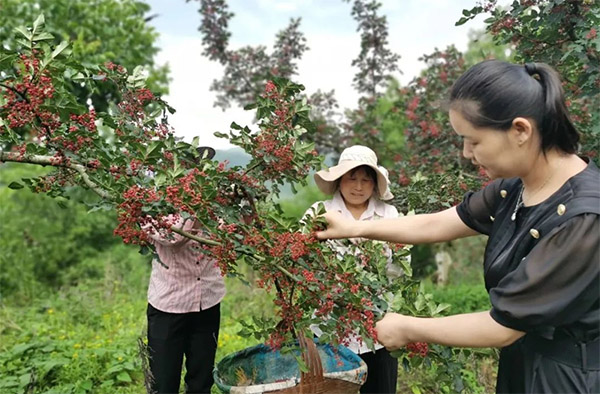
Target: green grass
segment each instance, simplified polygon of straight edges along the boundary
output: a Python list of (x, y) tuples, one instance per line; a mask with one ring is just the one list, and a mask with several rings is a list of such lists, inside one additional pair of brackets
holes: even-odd
[[(150, 268), (147, 258), (138, 254), (135, 248), (119, 246), (97, 258), (105, 269), (102, 279), (80, 280), (77, 285), (56, 291), (42, 291), (33, 299), (23, 300), (16, 296), (4, 300), (0, 310), (0, 392), (25, 392), (31, 388), (37, 393), (114, 393), (145, 393), (141, 359), (138, 354), (138, 340), (144, 338), (146, 329), (146, 292)], [(237, 336), (241, 327), (240, 320), (247, 319), (253, 315), (272, 314), (274, 307), (262, 290), (254, 289), (235, 278), (226, 278), (228, 293), (222, 304), (222, 320), (216, 361), (228, 354), (259, 343), (256, 339)]]

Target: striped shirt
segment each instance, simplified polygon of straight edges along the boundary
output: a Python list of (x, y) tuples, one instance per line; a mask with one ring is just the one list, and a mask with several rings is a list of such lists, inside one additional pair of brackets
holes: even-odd
[[(149, 231), (152, 242), (163, 265), (155, 258), (152, 262), (152, 268), (148, 290), (148, 302), (155, 308), (161, 311), (171, 313), (182, 313), (195, 312), (207, 309), (219, 303), (225, 295), (225, 284), (219, 268), (215, 260), (203, 254), (198, 248), (198, 243), (178, 234), (172, 234), (167, 238), (155, 232)], [(183, 218), (174, 224), (187, 232), (193, 232), (194, 221), (190, 218), (183, 223)]]

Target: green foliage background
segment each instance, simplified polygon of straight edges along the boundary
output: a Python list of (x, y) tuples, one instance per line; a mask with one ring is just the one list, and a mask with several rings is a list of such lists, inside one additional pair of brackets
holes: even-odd
[[(154, 65), (154, 56), (159, 50), (156, 44), (158, 33), (148, 24), (146, 19), (150, 6), (142, 1), (134, 0), (96, 0), (92, 2), (85, 0), (1, 0), (0, 5), (0, 45), (9, 48), (18, 48), (19, 43), (15, 41), (14, 28), (21, 26), (31, 26), (41, 11), (45, 14), (46, 24), (45, 30), (54, 36), (58, 44), (62, 41), (69, 41), (73, 59), (88, 65), (99, 65), (109, 61), (121, 65), (131, 71), (137, 66), (145, 66), (148, 72), (148, 88), (158, 95), (168, 92), (168, 67)], [(72, 89), (82, 104), (90, 99), (97, 111), (106, 111), (109, 102), (118, 102), (117, 92), (106, 87), (95, 91), (84, 90), (77, 84), (73, 84)]]

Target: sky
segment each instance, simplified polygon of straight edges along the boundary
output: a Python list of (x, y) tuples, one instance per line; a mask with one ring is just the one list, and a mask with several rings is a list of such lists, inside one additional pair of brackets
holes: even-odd
[[(265, 45), (271, 50), (277, 32), (285, 28), (291, 18), (302, 18), (300, 29), (305, 35), (309, 49), (298, 63), (298, 75), (291, 79), (304, 85), (309, 95), (318, 90), (327, 91), (334, 89), (341, 109), (356, 107), (358, 96), (351, 83), (357, 70), (350, 65), (360, 50), (360, 37), (356, 30), (356, 23), (351, 15), (351, 2), (339, 0), (228, 0), (229, 10), (235, 14), (230, 21), (230, 47), (234, 49), (248, 45)], [(233, 147), (226, 140), (213, 136), (214, 131), (228, 132), (231, 121), (252, 127), (253, 112), (233, 107), (225, 111), (213, 105), (216, 94), (209, 90), (212, 80), (221, 78), (224, 69), (221, 65), (202, 56), (201, 35), (197, 28), (200, 24), (199, 1), (169, 0), (145, 0), (151, 7), (150, 15), (157, 15), (150, 22), (160, 35), (157, 44), (160, 50), (155, 59), (157, 64), (168, 64), (170, 69), (169, 95), (164, 98), (177, 112), (168, 119), (178, 135), (189, 141), (199, 135), (201, 145), (210, 145), (219, 150)], [(403, 83), (408, 83), (424, 66), (419, 57), (452, 44), (464, 51), (467, 47), (469, 30), (483, 29), (483, 15), (460, 27), (453, 26), (462, 15), (462, 9), (470, 9), (477, 5), (477, 0), (382, 0), (381, 14), (386, 14), (389, 28), (389, 49), (401, 56), (398, 65), (402, 73), (394, 75)]]

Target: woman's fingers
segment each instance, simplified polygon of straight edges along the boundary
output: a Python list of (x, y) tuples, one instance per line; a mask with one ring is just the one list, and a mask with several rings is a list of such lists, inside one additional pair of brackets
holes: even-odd
[(409, 342), (408, 338), (404, 335), (405, 330), (403, 326), (403, 323), (407, 317), (396, 313), (387, 313), (382, 320), (378, 321), (375, 328), (377, 332), (377, 341), (391, 351), (399, 349), (403, 347)]
[(326, 220), (327, 224), (327, 228), (325, 230), (316, 232), (317, 238), (322, 240), (324, 239), (343, 238), (345, 237), (344, 230), (346, 225), (344, 220), (339, 212), (328, 212), (321, 216)]

